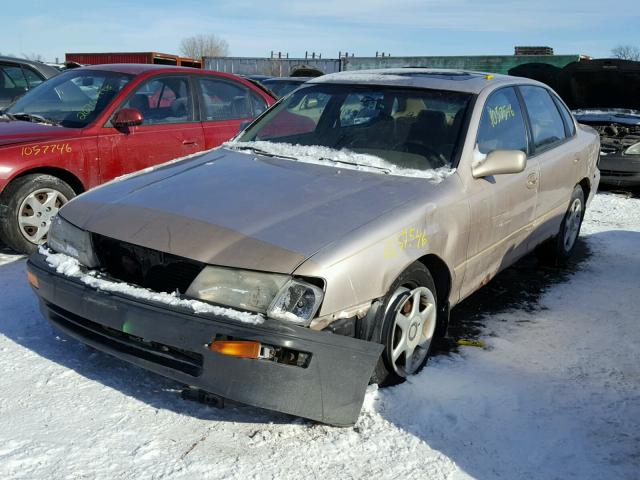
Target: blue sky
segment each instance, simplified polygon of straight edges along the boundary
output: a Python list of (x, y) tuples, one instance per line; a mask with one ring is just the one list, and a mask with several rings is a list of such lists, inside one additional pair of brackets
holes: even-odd
[(581, 53), (599, 57), (608, 56), (612, 47), (621, 44), (640, 45), (640, 4), (639, 0), (596, 1), (592, 0), (490, 1), (455, 0), (370, 0), (363, 2), (350, 0), (299, 1), (258, 1), (153, 0), (123, 1), (23, 0), (19, 2), (3, 2), (0, 33), (0, 53), (5, 54), (41, 54), (48, 60), (63, 59), (65, 52), (136, 51), (156, 51), (178, 54), (180, 39), (194, 34), (214, 33), (227, 40), (232, 56), (268, 56), (271, 50), (287, 52), (292, 56), (304, 56), (305, 50), (320, 52), (325, 57), (337, 57), (338, 51), (348, 51), (360, 56), (373, 56), (377, 50), (397, 55), (457, 55), (512, 54), (514, 45), (550, 45), (559, 53)]

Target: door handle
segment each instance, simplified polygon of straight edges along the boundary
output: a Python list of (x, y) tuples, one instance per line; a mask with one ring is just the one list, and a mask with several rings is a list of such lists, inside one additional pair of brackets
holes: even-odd
[(527, 188), (529, 188), (531, 189), (536, 187), (538, 180), (537, 174), (533, 173), (532, 173), (528, 175), (527, 180)]
[(198, 145), (198, 142), (195, 140), (183, 140), (182, 143), (182, 145), (186, 146), (193, 145)]

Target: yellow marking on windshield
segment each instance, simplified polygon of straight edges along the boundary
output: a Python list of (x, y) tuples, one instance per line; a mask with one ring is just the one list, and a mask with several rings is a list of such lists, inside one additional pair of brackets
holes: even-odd
[(114, 88), (110, 85), (104, 85), (97, 90), (96, 98), (85, 104), (77, 114), (78, 119), (84, 120), (90, 115), (94, 112), (96, 106), (98, 101), (103, 94), (109, 92)]

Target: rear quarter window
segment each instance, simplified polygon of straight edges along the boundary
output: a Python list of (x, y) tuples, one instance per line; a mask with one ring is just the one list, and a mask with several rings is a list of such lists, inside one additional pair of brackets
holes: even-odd
[(550, 94), (545, 88), (534, 86), (521, 86), (520, 89), (527, 109), (532, 131), (534, 144), (536, 151), (545, 150), (563, 141), (566, 137), (565, 128), (564, 123), (556, 105)]

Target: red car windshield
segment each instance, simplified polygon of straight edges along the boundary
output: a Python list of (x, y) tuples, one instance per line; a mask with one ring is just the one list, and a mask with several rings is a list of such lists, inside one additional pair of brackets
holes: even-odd
[(116, 72), (92, 70), (71, 70), (53, 78), (27, 93), (4, 112), (18, 119), (26, 119), (49, 122), (72, 128), (82, 128), (92, 122), (111, 102), (127, 83), (132, 79), (133, 75)]

